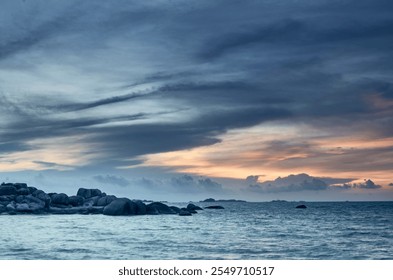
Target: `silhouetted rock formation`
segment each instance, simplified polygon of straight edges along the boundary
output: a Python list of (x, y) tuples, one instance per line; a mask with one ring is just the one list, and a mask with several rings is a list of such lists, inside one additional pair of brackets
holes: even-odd
[(206, 209), (224, 209), (224, 207), (223, 206), (215, 205), (213, 206), (208, 206), (204, 208)]
[(181, 208), (174, 206), (169, 206), (161, 202), (153, 202), (146, 205), (142, 200), (133, 200), (126, 198), (118, 198), (113, 195), (108, 195), (102, 192), (98, 189), (93, 189), (79, 188), (76, 195), (69, 196), (63, 193), (47, 193), (34, 187), (30, 187), (23, 183), (4, 183), (0, 185), (0, 214), (66, 214), (101, 214), (113, 216), (144, 215), (175, 214), (182, 216), (189, 216), (193, 213), (197, 213), (196, 210), (204, 210), (195, 204), (190, 204), (185, 208)]
[(301, 205), (296, 206), (297, 209), (306, 209), (307, 207), (307, 206), (303, 204)]

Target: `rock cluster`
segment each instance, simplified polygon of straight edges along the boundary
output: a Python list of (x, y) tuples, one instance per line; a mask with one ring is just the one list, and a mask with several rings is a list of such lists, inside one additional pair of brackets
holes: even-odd
[(176, 214), (182, 216), (190, 216), (203, 208), (190, 203), (186, 208), (179, 208), (175, 206), (169, 206), (160, 202), (154, 202), (147, 204), (139, 200), (133, 200), (126, 198), (117, 198), (116, 196), (107, 194), (98, 189), (91, 189), (79, 188), (76, 195), (70, 196), (63, 193), (47, 193), (36, 188), (27, 186), (25, 183), (2, 183), (0, 186), (0, 214), (101, 214), (113, 216), (136, 215), (145, 215)]

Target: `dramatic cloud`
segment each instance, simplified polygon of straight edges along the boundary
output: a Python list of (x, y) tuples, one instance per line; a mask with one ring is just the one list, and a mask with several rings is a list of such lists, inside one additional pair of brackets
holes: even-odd
[[(18, 1), (3, 0), (0, 16), (0, 167), (5, 172), (36, 170), (75, 170), (76, 174), (91, 178), (100, 170), (118, 177), (118, 170), (140, 168), (147, 180), (153, 180), (151, 174), (167, 176), (172, 172), (174, 192), (183, 190), (180, 185), (190, 184), (192, 189), (217, 190), (224, 186), (215, 185), (216, 178), (242, 179), (251, 174), (265, 174), (266, 185), (257, 175), (247, 180), (258, 190), (324, 190), (327, 186), (351, 184), (365, 174), (386, 188), (390, 182), (393, 165), (393, 64), (390, 44), (393, 39), (392, 1), (383, 0), (315, 1), (182, 1), (136, 1), (120, 0), (115, 3), (101, 0)], [(316, 174), (315, 178), (302, 177), (274, 179), (280, 176), (299, 173)], [(357, 183), (353, 190), (374, 189), (376, 185)], [(177, 173), (193, 175), (193, 180), (188, 181)], [(111, 180), (105, 175), (99, 175), (103, 182)], [(200, 174), (213, 180), (196, 179)]]
[(266, 192), (292, 192), (309, 190), (313, 191), (326, 190), (328, 186), (325, 182), (319, 179), (312, 177), (307, 174), (299, 174), (295, 175), (290, 175), (287, 177), (282, 178), (280, 177), (272, 181), (265, 181), (261, 183), (258, 183), (250, 185), (250, 188), (255, 191)]
[(380, 185), (375, 184), (372, 180), (368, 179), (369, 180), (364, 180), (364, 183), (348, 183), (341, 185), (334, 185), (332, 186), (336, 188), (349, 189), (379, 189), (383, 187)]

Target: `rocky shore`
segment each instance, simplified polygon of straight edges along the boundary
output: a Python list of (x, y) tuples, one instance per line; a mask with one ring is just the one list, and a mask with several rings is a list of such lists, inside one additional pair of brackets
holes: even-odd
[(79, 188), (76, 195), (69, 196), (63, 193), (47, 193), (34, 187), (31, 187), (24, 183), (2, 183), (0, 186), (0, 214), (8, 214), (12, 215), (17, 214), (101, 214), (113, 216), (138, 215), (148, 215), (171, 214), (183, 216), (190, 216), (198, 211), (204, 209), (193, 204), (188, 204), (186, 208), (181, 208), (174, 206), (169, 206), (160, 202), (153, 202), (146, 204), (140, 200), (133, 200), (126, 198), (119, 198), (113, 195), (108, 195), (98, 189), (93, 189)]

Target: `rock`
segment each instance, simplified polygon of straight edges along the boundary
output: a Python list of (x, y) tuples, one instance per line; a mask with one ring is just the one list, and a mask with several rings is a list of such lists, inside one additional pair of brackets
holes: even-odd
[(69, 198), (66, 194), (62, 193), (58, 194), (53, 194), (51, 197), (51, 203), (53, 204), (64, 205), (68, 205), (69, 203)]
[(106, 215), (116, 216), (127, 215), (135, 215), (137, 211), (137, 204), (129, 199), (127, 198), (117, 198), (117, 199), (113, 201), (103, 209), (103, 214)]
[(100, 198), (101, 197), (96, 196), (86, 199), (85, 200), (83, 204), (84, 207), (88, 207), (97, 206), (97, 203)]
[(193, 204), (188, 204), (186, 208), (189, 210), (204, 210), (202, 208)]
[(5, 206), (1, 204), (0, 205), (0, 214), (3, 213), (7, 211), (6, 206)]
[(298, 205), (294, 208), (301, 209), (305, 209), (308, 207), (306, 205), (302, 204), (300, 205)]
[(1, 185), (0, 188), (0, 196), (7, 195), (16, 195), (17, 193), (17, 189), (12, 185)]
[(14, 183), (13, 185), (17, 188), (15, 189), (20, 189), (24, 188), (27, 189), (28, 187), (26, 183)]
[(168, 206), (160, 202), (154, 202), (152, 203), (151, 203), (146, 206), (147, 208), (147, 214), (175, 214), (177, 213)]
[(86, 198), (90, 198), (92, 195), (91, 196), (91, 191), (90, 189), (80, 188), (79, 188), (77, 192), (77, 196), (80, 196), (86, 199)]
[(208, 206), (204, 208), (206, 209), (224, 209), (224, 207), (223, 206), (215, 205), (213, 206)]
[(36, 190), (37, 192), (37, 188), (33, 187), (28, 187), (29, 193), (31, 193), (31, 194), (35, 192)]
[(179, 209), (185, 211), (186, 211), (192, 214), (197, 214), (197, 211), (192, 209), (184, 208)]
[(212, 198), (209, 198), (202, 201), (203, 202), (215, 202), (216, 200)]
[(48, 208), (51, 202), (51, 197), (43, 191), (41, 190), (37, 190), (32, 193), (33, 196), (39, 199), (45, 203), (45, 208)]
[(9, 213), (11, 212), (15, 212), (16, 210), (16, 203), (14, 201), (10, 202), (6, 207), (6, 209)]
[(96, 206), (89, 208), (89, 214), (103, 214), (104, 207), (100, 206)]
[(192, 216), (192, 214), (187, 210), (181, 209), (179, 213), (179, 216)]
[(83, 207), (73, 207), (63, 208), (55, 207), (51, 206), (50, 208), (49, 206), (48, 212), (52, 214), (88, 214), (89, 212), (89, 210)]
[(69, 204), (73, 206), (79, 206), (83, 205), (84, 201), (84, 198), (81, 196), (75, 195), (77, 196), (70, 196), (69, 199)]
[(79, 188), (77, 194), (79, 196), (81, 196), (86, 199), (96, 196), (101, 196), (102, 192), (98, 189), (91, 189)]
[(179, 207), (173, 206), (168, 206), (176, 213), (180, 213), (181, 209)]
[(145, 215), (147, 212), (146, 205), (140, 200), (133, 200), (134, 204), (135, 202), (137, 206), (136, 213), (138, 215)]
[(28, 204), (26, 203), (16, 203), (15, 210), (18, 212), (25, 212), (27, 213), (32, 212)]
[(97, 202), (97, 206), (106, 206), (116, 199), (116, 196), (112, 195), (108, 195), (101, 197)]
[(90, 192), (91, 190), (91, 195), (92, 197), (96, 196), (100, 197), (102, 194), (101, 190), (97, 189), (91, 189)]
[(27, 188), (21, 188), (17, 189), (17, 194), (20, 195), (26, 195), (30, 194), (29, 189)]
[(2, 195), (4, 196), (0, 196), (0, 202), (3, 201), (11, 201), (15, 199), (16, 195)]

